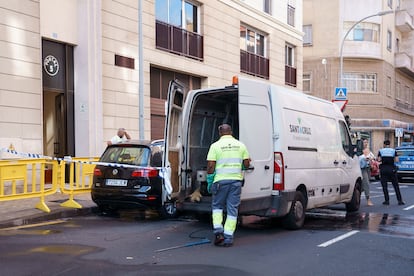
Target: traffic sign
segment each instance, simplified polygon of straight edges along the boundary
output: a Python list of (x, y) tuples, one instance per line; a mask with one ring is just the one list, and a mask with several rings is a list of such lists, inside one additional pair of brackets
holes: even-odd
[(404, 129), (402, 128), (395, 128), (395, 136), (398, 137), (403, 137), (403, 135)]
[(337, 100), (347, 100), (347, 88), (345, 87), (336, 87), (335, 90), (335, 94), (334, 99)]
[(347, 103), (348, 103), (348, 100), (333, 100), (332, 102), (338, 106), (342, 112), (343, 112), (345, 108)]

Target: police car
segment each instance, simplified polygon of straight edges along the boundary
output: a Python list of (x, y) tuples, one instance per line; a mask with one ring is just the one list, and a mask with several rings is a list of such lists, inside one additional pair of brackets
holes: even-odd
[(414, 144), (412, 143), (410, 144), (404, 144), (401, 146), (396, 148), (397, 153), (399, 161), (395, 163), (398, 168), (397, 175), (398, 176), (398, 180), (401, 181), (405, 178), (414, 178)]

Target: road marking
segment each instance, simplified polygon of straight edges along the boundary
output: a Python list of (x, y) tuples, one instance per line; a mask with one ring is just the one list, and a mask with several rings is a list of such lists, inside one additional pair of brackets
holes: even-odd
[(15, 230), (28, 228), (42, 226), (48, 225), (52, 225), (62, 223), (67, 222), (67, 220), (63, 220), (59, 219), (59, 220), (52, 221), (40, 223), (32, 224), (25, 225), (12, 227), (6, 228), (1, 228), (0, 231)]
[(337, 237), (328, 241), (318, 245), (318, 247), (326, 247), (335, 243), (351, 236), (359, 232), (358, 230), (354, 230), (347, 233)]
[(409, 206), (403, 209), (404, 210), (409, 210), (414, 208), (414, 205), (410, 205), (412, 206)]

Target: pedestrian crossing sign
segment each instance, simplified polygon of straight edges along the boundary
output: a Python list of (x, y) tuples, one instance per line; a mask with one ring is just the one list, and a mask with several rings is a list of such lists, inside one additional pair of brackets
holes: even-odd
[(335, 95), (334, 99), (337, 100), (347, 100), (347, 88), (345, 87), (336, 87), (335, 90)]

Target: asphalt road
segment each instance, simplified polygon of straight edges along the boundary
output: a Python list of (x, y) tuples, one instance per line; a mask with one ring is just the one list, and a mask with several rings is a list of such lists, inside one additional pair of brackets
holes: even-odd
[(40, 225), (30, 225), (18, 228), (4, 229), (0, 230), (0, 253), (1, 275), (203, 275), (413, 275), (414, 261), (414, 185), (401, 185), (401, 189), (406, 206), (398, 206), (390, 184), (391, 206), (382, 206), (383, 198), (379, 183), (371, 183), (371, 195), (375, 206), (367, 207), (363, 196), (360, 212), (346, 216), (343, 205), (332, 206), (328, 209), (313, 210), (309, 212), (303, 229), (295, 231), (284, 230), (277, 221), (252, 217), (244, 217), (236, 232), (235, 246), (228, 248), (219, 248), (212, 245), (209, 241), (213, 239), (209, 219), (199, 220), (189, 216), (184, 216), (174, 220), (160, 220), (148, 213), (145, 218), (134, 212), (121, 212), (120, 216), (108, 216), (99, 214), (71, 219), (53, 221)]

